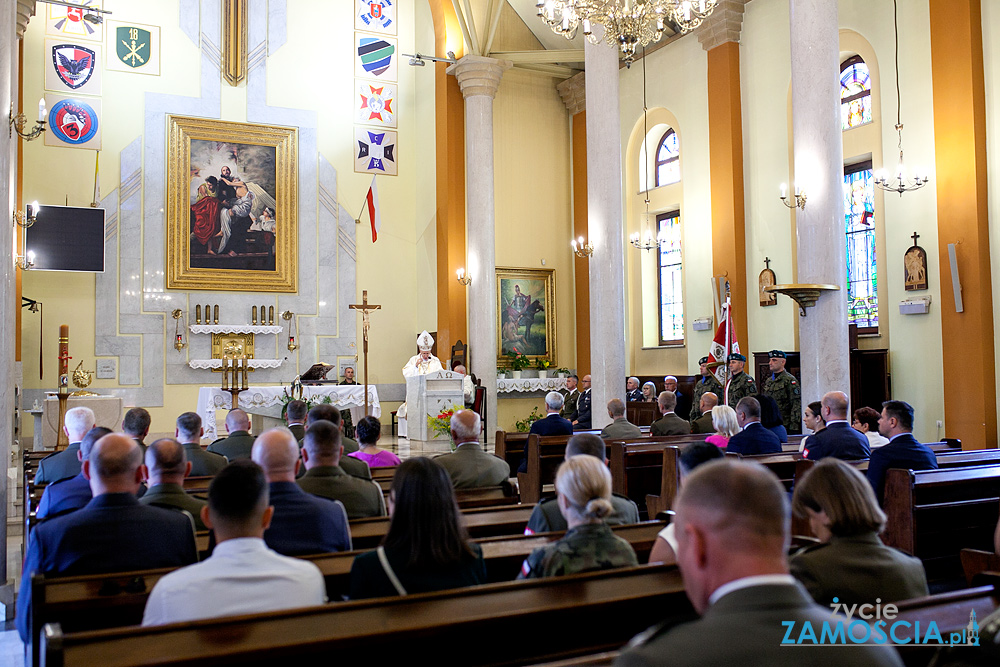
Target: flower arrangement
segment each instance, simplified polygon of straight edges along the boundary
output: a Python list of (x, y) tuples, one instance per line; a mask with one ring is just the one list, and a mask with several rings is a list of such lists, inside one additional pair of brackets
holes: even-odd
[(530, 361), (527, 356), (518, 352), (516, 348), (513, 348), (511, 352), (506, 353), (506, 356), (510, 359), (509, 364), (512, 370), (520, 371), (528, 367)]
[(450, 436), (450, 421), (452, 416), (458, 411), (464, 409), (464, 406), (454, 405), (452, 407), (439, 413), (437, 416), (427, 415), (427, 424), (429, 429), (437, 436), (441, 436), (446, 437)]
[(534, 422), (540, 419), (544, 416), (538, 412), (537, 406), (533, 406), (532, 411), (525, 419), (516, 421), (515, 425), (517, 432), (524, 433), (528, 432)]
[(550, 361), (542, 357), (538, 357), (536, 361), (536, 368), (539, 370), (546, 370), (552, 365)]
[(290, 395), (287, 388), (283, 392), (283, 394), (280, 399), (282, 407), (281, 410), (281, 419), (286, 420), (287, 407), (290, 402), (294, 400), (303, 400), (306, 404), (307, 412), (317, 405), (324, 404), (332, 404), (332, 397), (328, 395), (324, 396), (320, 399), (315, 401), (309, 398), (295, 398), (294, 391)]

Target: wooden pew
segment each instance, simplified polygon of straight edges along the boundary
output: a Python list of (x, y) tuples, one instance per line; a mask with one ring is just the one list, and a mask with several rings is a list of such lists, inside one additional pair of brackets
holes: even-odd
[[(45, 664), (66, 667), (100, 664), (106, 667), (125, 665), (272, 665), (276, 662), (328, 663), (333, 655), (343, 664), (372, 662), (374, 651), (380, 664), (412, 662), (414, 655), (435, 656), (434, 661), (449, 664), (481, 665), (522, 664), (618, 649), (652, 622), (670, 612), (684, 618), (694, 618), (677, 569), (669, 566), (656, 565), (522, 582), (512, 582), (401, 597), (359, 601), (271, 613), (146, 628), (127, 628), (75, 633), (56, 624), (46, 626), (43, 643)], [(591, 627), (598, 618), (601, 632), (581, 632), (581, 628)], [(531, 632), (530, 628), (545, 628), (545, 632)]]
[[(679, 449), (690, 443), (705, 441), (705, 433), (673, 436), (653, 436), (640, 440), (629, 440), (609, 441), (608, 446), (609, 465), (612, 475), (612, 487), (614, 492), (624, 495), (636, 502), (640, 509), (640, 516), (648, 511), (646, 496), (661, 492), (662, 487), (664, 451), (668, 448)], [(655, 512), (646, 516), (655, 516)]]
[[(533, 510), (533, 505), (520, 504), (498, 507), (476, 508), (462, 511), (462, 517), (471, 538), (477, 538), (523, 534), (525, 528)], [(377, 547), (388, 530), (390, 518), (385, 517), (351, 520), (350, 525), (352, 540), (355, 549), (367, 549)]]
[(628, 401), (626, 404), (626, 418), (629, 422), (638, 426), (648, 426), (661, 417), (657, 402), (644, 402)]
[(966, 582), (969, 586), (973, 586), (976, 579), (984, 572), (1000, 572), (1000, 556), (994, 552), (974, 549), (963, 549), (960, 553), (960, 559)]
[[(513, 477), (519, 468), (522, 460), (525, 456), (529, 433), (509, 432), (498, 430), (496, 434), (495, 455), (508, 462)], [(587, 433), (600, 434), (600, 429), (580, 430), (573, 433)]]

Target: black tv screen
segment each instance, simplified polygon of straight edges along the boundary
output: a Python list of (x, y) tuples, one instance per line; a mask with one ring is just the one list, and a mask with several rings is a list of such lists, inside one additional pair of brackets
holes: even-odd
[(84, 207), (52, 206), (39, 206), (34, 224), (26, 229), (26, 254), (30, 257), (33, 252), (34, 270), (89, 272), (104, 272), (105, 268), (105, 209)]

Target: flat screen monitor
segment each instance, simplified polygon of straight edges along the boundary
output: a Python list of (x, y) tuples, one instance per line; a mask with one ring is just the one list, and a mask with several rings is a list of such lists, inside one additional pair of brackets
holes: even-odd
[(34, 224), (26, 228), (26, 254), (33, 257), (34, 265), (31, 270), (86, 272), (105, 272), (105, 210), (101, 208), (57, 206), (44, 205), (39, 207)]

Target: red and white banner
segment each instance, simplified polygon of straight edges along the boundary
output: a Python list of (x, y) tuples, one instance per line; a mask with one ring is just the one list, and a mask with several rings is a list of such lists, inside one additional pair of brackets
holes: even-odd
[(381, 226), (381, 221), (378, 203), (378, 198), (376, 180), (374, 175), (366, 197), (366, 203), (372, 234), (372, 239), (373, 243), (377, 241), (377, 234)]
[(713, 372), (718, 380), (723, 386), (727, 386), (728, 376), (728, 356), (733, 353), (739, 353), (740, 349), (737, 340), (735, 328), (732, 321), (731, 310), (731, 304), (728, 300), (723, 308), (722, 317), (716, 335), (711, 344), (709, 354), (709, 363), (722, 362), (717, 366), (713, 367)]

